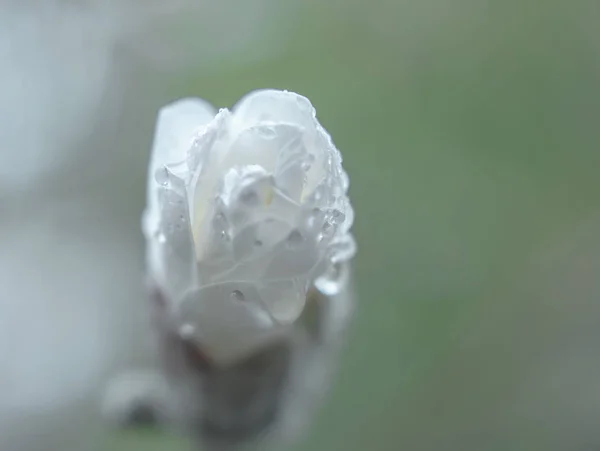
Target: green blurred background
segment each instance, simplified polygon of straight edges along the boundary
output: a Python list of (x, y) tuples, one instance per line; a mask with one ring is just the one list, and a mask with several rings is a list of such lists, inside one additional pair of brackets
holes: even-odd
[[(596, 364), (600, 332), (596, 332), (599, 315), (600, 197), (600, 26), (600, 4), (594, 1), (522, 0), (490, 1), (462, 0), (386, 1), (308, 0), (297, 9), (293, 22), (273, 24), (268, 40), (285, 34), (284, 52), (243, 65), (235, 62), (246, 55), (232, 55), (208, 71), (189, 71), (170, 77), (169, 98), (198, 95), (219, 106), (230, 106), (249, 90), (268, 87), (292, 90), (308, 97), (343, 155), (356, 211), (355, 232), (359, 246), (355, 276), (361, 303), (335, 385), (304, 441), (292, 448), (298, 450), (540, 450), (592, 450), (600, 447), (600, 434), (596, 433), (600, 409), (600, 364)], [(186, 443), (157, 431), (136, 431), (120, 434), (109, 449), (125, 451), (185, 449)], [(138, 185), (142, 190), (144, 174), (140, 169)]]

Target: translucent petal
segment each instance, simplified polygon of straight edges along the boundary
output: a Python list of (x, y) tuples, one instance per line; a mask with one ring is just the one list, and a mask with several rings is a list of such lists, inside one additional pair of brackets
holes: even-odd
[[(221, 171), (224, 171), (234, 166), (259, 165), (269, 172), (274, 174), (280, 153), (287, 148), (291, 147), (295, 147), (301, 144), (303, 133), (303, 128), (293, 124), (280, 123), (280, 124), (249, 126), (240, 131), (232, 142), (221, 165)], [(240, 119), (234, 116), (236, 122)]]
[(294, 280), (284, 280), (271, 282), (260, 286), (259, 291), (265, 306), (272, 317), (277, 321), (283, 323), (288, 323), (292, 322), (299, 317), (306, 303), (306, 294), (304, 284)]
[(157, 198), (158, 207), (161, 213), (159, 226), (156, 232), (148, 242), (149, 252), (149, 264), (154, 276), (167, 296), (171, 299), (178, 299), (187, 291), (195, 286), (197, 281), (196, 262), (196, 256), (194, 251), (190, 220), (187, 205), (184, 182), (167, 171), (168, 183), (158, 189)]
[(287, 279), (303, 277), (307, 278), (307, 276), (313, 267), (320, 259), (322, 254), (318, 248), (318, 244), (315, 237), (311, 237), (303, 238), (301, 242), (289, 238), (294, 236), (290, 233), (288, 239), (280, 243), (272, 250), (273, 258), (270, 263), (265, 272), (265, 279), (270, 280)]
[(246, 128), (253, 125), (265, 122), (296, 124), (307, 128), (312, 127), (313, 119), (315, 114), (313, 106), (307, 98), (292, 92), (273, 90), (256, 90), (246, 95), (237, 103), (233, 109), (236, 128)]
[(251, 224), (237, 233), (233, 241), (233, 247), (234, 255), (237, 261), (243, 261), (256, 258), (267, 253), (273, 253), (276, 246), (286, 238), (292, 228), (288, 223), (276, 220), (266, 220)]
[(257, 348), (278, 337), (285, 330), (276, 325), (263, 306), (263, 301), (255, 285), (251, 283), (231, 281), (226, 283), (210, 285), (188, 294), (180, 304), (179, 314), (181, 323), (186, 325), (186, 336), (194, 341), (212, 358), (221, 364), (226, 364), (241, 356), (246, 355)]
[(160, 216), (157, 203), (157, 191), (160, 185), (155, 178), (155, 174), (166, 166), (184, 161), (195, 130), (212, 120), (214, 116), (214, 108), (201, 99), (189, 98), (177, 101), (162, 108), (158, 115), (153, 146), (149, 162), (147, 196), (147, 209), (144, 222), (144, 230), (148, 236), (156, 233)]

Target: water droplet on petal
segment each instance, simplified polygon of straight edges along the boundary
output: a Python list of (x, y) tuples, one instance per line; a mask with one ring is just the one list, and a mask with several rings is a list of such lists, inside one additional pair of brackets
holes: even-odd
[(297, 230), (293, 230), (289, 235), (286, 243), (288, 247), (292, 249), (296, 249), (301, 246), (304, 241), (304, 236)]
[(343, 213), (339, 210), (335, 209), (332, 213), (332, 222), (335, 224), (340, 224), (344, 222), (345, 218), (345, 214)]
[(188, 323), (184, 323), (179, 329), (179, 334), (181, 338), (185, 339), (189, 339), (194, 336), (195, 330), (195, 329), (193, 325)]
[(259, 203), (259, 199), (258, 195), (255, 190), (251, 189), (245, 189), (240, 195), (240, 201), (243, 203), (248, 206), (254, 206), (258, 204)]
[(308, 217), (306, 219), (306, 224), (309, 229), (313, 229), (313, 230), (319, 227), (318, 223), (322, 218), (322, 211), (318, 208), (314, 207)]
[(166, 167), (162, 167), (155, 172), (155, 179), (158, 184), (162, 186), (168, 186), (170, 181), (170, 176), (169, 172)]
[(301, 164), (301, 168), (304, 172), (308, 172), (309, 171), (311, 167), (311, 163), (307, 161), (305, 161)]
[(228, 228), (228, 224), (227, 220), (225, 216), (222, 212), (218, 212), (213, 219), (212, 226), (214, 231), (221, 240), (226, 241), (229, 239)]
[(323, 241), (323, 240), (327, 241), (331, 239), (334, 235), (336, 231), (336, 227), (335, 224), (331, 223), (332, 222), (325, 221), (321, 229), (321, 233), (319, 235), (319, 241)]
[[(277, 133), (275, 129), (273, 127), (269, 126), (261, 126), (258, 128), (258, 132), (261, 136), (262, 137), (266, 139), (273, 139), (277, 137)], [(263, 119), (264, 120), (268, 119), (268, 116)]]
[(306, 98), (300, 97), (296, 97), (295, 101), (299, 109), (304, 113), (310, 113), (312, 109), (312, 105), (310, 103)]
[(340, 174), (342, 188), (345, 193), (348, 190), (349, 186), (349, 178), (346, 172), (344, 171), (342, 171), (341, 176)]
[(159, 243), (164, 244), (166, 242), (166, 238), (165, 234), (161, 232), (161, 233), (158, 234), (157, 239)]
[(336, 295), (340, 292), (343, 287), (344, 279), (344, 271), (342, 265), (338, 264), (334, 264), (327, 270), (325, 274), (315, 280), (315, 287), (324, 294), (328, 296)]
[(231, 293), (230, 298), (231, 300), (240, 302), (245, 300), (245, 296), (244, 295), (241, 291), (237, 290), (235, 290)]

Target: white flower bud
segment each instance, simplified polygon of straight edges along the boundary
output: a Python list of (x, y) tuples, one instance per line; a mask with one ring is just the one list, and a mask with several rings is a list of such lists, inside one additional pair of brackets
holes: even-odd
[(335, 295), (345, 274), (343, 265), (355, 254), (355, 242), (349, 231), (353, 221), (353, 211), (347, 196), (348, 178), (341, 165), (341, 157), (327, 133), (316, 119), (315, 110), (305, 97), (286, 91), (263, 90), (249, 93), (230, 111), (224, 108), (217, 113), (203, 100), (185, 99), (167, 106), (160, 112), (149, 170), (148, 207), (144, 215), (143, 228), (147, 239), (149, 271), (166, 301), (169, 312), (182, 336), (196, 344), (211, 361), (222, 366), (241, 360), (287, 334), (303, 311), (309, 289), (314, 286), (326, 295)]

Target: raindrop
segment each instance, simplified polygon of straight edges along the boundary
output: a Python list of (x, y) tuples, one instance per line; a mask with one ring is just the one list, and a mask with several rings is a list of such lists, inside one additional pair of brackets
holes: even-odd
[(289, 235), (287, 239), (287, 244), (288, 248), (295, 249), (296, 249), (301, 246), (304, 241), (304, 236), (297, 230), (293, 230)]
[(313, 208), (310, 214), (306, 220), (306, 224), (309, 229), (313, 229), (317, 227), (317, 223), (322, 213), (320, 209), (316, 207), (314, 208)]
[(170, 179), (169, 171), (166, 167), (162, 167), (155, 172), (155, 178), (156, 182), (162, 186), (168, 186)]
[[(266, 139), (273, 139), (277, 137), (277, 133), (275, 129), (271, 126), (260, 126), (259, 128), (258, 126), (258, 131), (261, 136), (262, 137)], [(266, 120), (268, 119), (268, 115), (264, 115), (266, 116), (262, 118), (262, 120)]]
[(325, 274), (315, 280), (315, 287), (324, 294), (328, 296), (336, 295), (342, 290), (344, 282), (344, 272), (343, 268), (341, 264), (334, 264), (327, 270)]
[(348, 190), (349, 186), (349, 178), (346, 172), (344, 171), (342, 171), (341, 176), (341, 183), (343, 191), (345, 192)]
[(246, 205), (249, 206), (253, 206), (258, 204), (259, 200), (258, 195), (255, 190), (251, 189), (246, 189), (241, 193), (240, 197), (240, 201)]
[(345, 219), (345, 215), (339, 210), (335, 209), (332, 213), (332, 220), (335, 224), (339, 224), (343, 223)]
[(189, 339), (194, 336), (195, 330), (195, 329), (193, 325), (188, 323), (184, 323), (179, 329), (179, 334), (181, 338), (185, 339)]
[(234, 301), (243, 301), (245, 300), (245, 296), (244, 295), (241, 291), (237, 290), (234, 290), (230, 295), (230, 299)]
[(340, 238), (333, 246), (330, 250), (334, 253), (331, 258), (333, 262), (347, 261), (355, 254), (356, 250), (356, 244), (354, 240), (349, 236), (345, 236), (344, 238)]
[(323, 223), (323, 224), (319, 238), (321, 240), (326, 240), (331, 238), (335, 232), (335, 228), (333, 224), (327, 221)]
[(301, 97), (297, 97), (296, 100), (297, 105), (301, 112), (306, 113), (310, 113), (312, 109), (312, 106), (309, 101), (305, 98)]
[(220, 238), (225, 241), (229, 239), (229, 236), (227, 231), (228, 227), (227, 220), (225, 216), (222, 212), (218, 212), (214, 217), (212, 226)]

